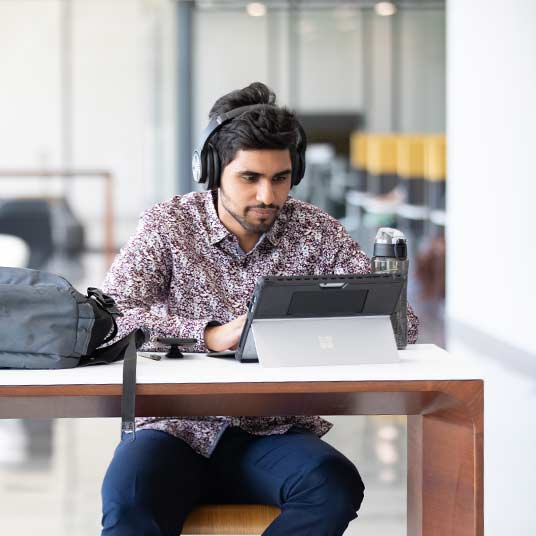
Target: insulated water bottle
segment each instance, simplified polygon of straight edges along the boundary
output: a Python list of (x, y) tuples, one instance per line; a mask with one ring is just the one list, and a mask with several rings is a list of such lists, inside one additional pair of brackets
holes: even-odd
[(379, 229), (376, 235), (371, 263), (371, 269), (373, 273), (384, 274), (390, 274), (397, 273), (402, 275), (404, 279), (401, 294), (394, 313), (391, 316), (396, 343), (398, 349), (404, 349), (407, 345), (407, 281), (409, 262), (407, 255), (407, 242), (403, 233), (396, 229), (385, 227)]

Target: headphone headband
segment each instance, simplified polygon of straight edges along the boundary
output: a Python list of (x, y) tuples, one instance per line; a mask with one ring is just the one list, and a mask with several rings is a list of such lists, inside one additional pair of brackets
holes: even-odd
[[(225, 124), (229, 122), (238, 116), (253, 110), (267, 108), (277, 109), (275, 105), (263, 103), (239, 107), (213, 117), (201, 134), (198, 146), (193, 152), (192, 161), (192, 170), (194, 181), (201, 183), (207, 183), (207, 189), (211, 189), (219, 185), (219, 180), (221, 172), (219, 164), (219, 157), (216, 150), (208, 143), (211, 136)], [(301, 124), (297, 121), (297, 126), (300, 138), (296, 147), (295, 152), (297, 156), (292, 158), (292, 185), (298, 184), (302, 178), (305, 170), (305, 161), (306, 135)], [(291, 156), (293, 152), (291, 149)]]

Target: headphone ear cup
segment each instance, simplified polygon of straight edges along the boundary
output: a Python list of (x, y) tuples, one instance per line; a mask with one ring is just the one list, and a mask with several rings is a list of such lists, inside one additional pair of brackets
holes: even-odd
[(299, 163), (299, 167), (300, 173), (298, 177), (297, 183), (299, 183), (302, 179), (304, 175), (305, 171), (305, 150), (303, 149), (298, 152)]
[(299, 122), (298, 125), (299, 139), (295, 148), (294, 153), (296, 165), (296, 174), (293, 173), (293, 185), (296, 185), (300, 183), (305, 173), (306, 163), (306, 159), (307, 137), (305, 132), (303, 128)]
[(199, 154), (200, 176), (200, 178), (198, 182), (201, 184), (205, 184), (207, 180), (207, 166), (206, 151), (204, 148)]
[(298, 175), (299, 169), (298, 170), (299, 164), (298, 158), (296, 150), (291, 150), (291, 164), (292, 168), (291, 177), (291, 185), (293, 186), (299, 183)]
[(218, 188), (220, 185), (221, 173), (222, 171), (218, 151), (211, 145), (212, 161), (213, 167), (212, 184), (212, 188)]
[(204, 181), (205, 187), (207, 190), (211, 188), (212, 176), (212, 157), (211, 152), (208, 147), (205, 150), (205, 162), (206, 180)]
[(292, 185), (294, 186), (298, 185), (303, 177), (305, 169), (304, 155), (299, 149), (295, 149), (297, 150), (292, 151)]

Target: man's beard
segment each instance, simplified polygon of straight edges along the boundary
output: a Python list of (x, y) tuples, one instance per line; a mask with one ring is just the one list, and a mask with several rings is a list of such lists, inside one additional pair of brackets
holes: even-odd
[[(226, 211), (248, 232), (258, 234), (264, 234), (272, 227), (276, 220), (280, 210), (280, 207), (273, 205), (259, 205), (246, 207), (244, 216), (239, 215), (228, 206), (226, 202), (227, 197), (220, 186), (220, 191), (222, 204)], [(273, 216), (258, 224), (254, 224), (246, 220), (247, 214), (252, 208), (267, 209), (274, 209)]]

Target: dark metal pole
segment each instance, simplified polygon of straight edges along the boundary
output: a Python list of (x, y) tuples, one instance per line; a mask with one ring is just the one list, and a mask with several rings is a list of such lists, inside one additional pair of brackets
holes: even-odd
[(195, 2), (191, 0), (177, 0), (176, 14), (177, 28), (177, 123), (176, 127), (177, 137), (177, 194), (183, 194), (192, 191), (191, 153), (192, 155), (192, 111), (193, 103), (192, 78), (193, 32), (192, 27)]

